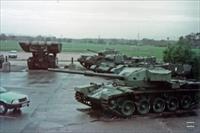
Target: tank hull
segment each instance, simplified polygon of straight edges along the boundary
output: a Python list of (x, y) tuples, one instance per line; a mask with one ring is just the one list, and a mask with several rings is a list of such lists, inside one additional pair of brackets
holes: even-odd
[[(136, 88), (120, 86), (115, 86), (107, 87), (103, 85), (95, 88), (94, 86), (88, 86), (85, 88), (75, 88), (76, 92), (75, 97), (77, 101), (94, 108), (99, 107), (97, 108), (102, 108), (103, 110), (107, 110), (116, 115), (124, 117), (129, 117), (135, 114), (139, 114), (144, 115), (149, 113), (150, 112), (161, 113), (169, 111), (170, 112), (175, 112), (181, 110), (191, 110), (195, 108), (199, 105), (200, 99), (200, 90), (199, 85), (191, 85), (183, 86), (180, 88), (172, 88), (168, 86), (166, 86), (162, 89), (158, 89), (158, 87), (154, 88), (155, 87), (143, 88)], [(109, 94), (109, 89), (107, 88), (110, 88), (111, 94)], [(108, 93), (106, 94), (102, 93), (104, 92)], [(97, 96), (100, 95), (100, 97)]]
[(99, 53), (96, 55), (92, 55), (88, 56), (82, 55), (79, 59), (78, 57), (78, 62), (84, 67), (89, 70), (91, 70), (95, 72), (102, 73), (114, 73), (113, 69), (118, 67), (119, 65), (128, 66), (135, 66), (144, 65), (139, 63), (155, 64), (156, 62), (156, 58), (154, 57), (129, 57), (125, 55), (121, 54), (120, 54), (117, 52), (106, 52), (104, 53)]

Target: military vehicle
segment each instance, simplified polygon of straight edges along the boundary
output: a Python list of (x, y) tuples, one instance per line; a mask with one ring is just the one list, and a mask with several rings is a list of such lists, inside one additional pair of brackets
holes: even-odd
[(84, 66), (86, 69), (91, 70), (95, 72), (108, 73), (113, 73), (112, 69), (113, 69), (119, 66), (117, 65), (132, 66), (136, 66), (142, 63), (154, 64), (156, 63), (156, 59), (154, 56), (150, 57), (129, 57), (123, 54), (121, 54), (117, 51), (113, 49), (107, 49), (101, 52), (97, 52), (89, 49), (87, 50), (93, 52), (97, 53), (97, 55), (89, 56), (82, 55), (78, 60), (82, 66)]
[(61, 52), (62, 44), (54, 42), (19, 42), (20, 45), (22, 49), (26, 52), (30, 52), (32, 53), (32, 57), (29, 57), (27, 60), (27, 64), (29, 69), (41, 69), (56, 68), (58, 63), (57, 56), (56, 58), (57, 53)]
[(157, 113), (161, 113), (165, 111), (173, 112), (179, 110), (189, 110), (196, 106), (200, 101), (200, 82), (189, 81), (185, 80), (175, 80), (171, 79), (171, 71), (158, 67), (153, 68), (135, 67), (130, 68), (126, 68), (121, 71), (119, 75), (115, 75), (119, 80), (112, 83), (104, 84), (100, 84), (92, 83), (89, 85), (77, 87), (75, 88), (76, 94), (75, 92), (75, 97), (77, 101), (89, 106), (93, 108), (100, 108), (109, 111), (114, 114), (125, 117), (129, 117), (136, 113), (143, 114), (141, 115), (147, 114), (151, 111)]
[(91, 66), (97, 64), (101, 63), (105, 58), (110, 58), (105, 56), (120, 54), (119, 53), (119, 52), (113, 49), (108, 49), (98, 52), (93, 50), (87, 49), (87, 50), (91, 52), (96, 53), (96, 55), (90, 55), (86, 56), (88, 55), (83, 55), (79, 58), (78, 59), (78, 63), (79, 61), (81, 65), (88, 69), (90, 69)]
[(97, 62), (97, 63), (90, 66), (89, 70), (91, 70), (95, 72), (109, 73), (113, 72), (110, 70), (114, 68), (118, 65), (126, 63), (125, 62), (126, 56), (121, 54), (117, 54), (113, 55), (107, 55), (102, 59)]
[(170, 70), (171, 72), (172, 77), (178, 79), (188, 79), (192, 80), (191, 79), (195, 80), (195, 78), (192, 73), (193, 67), (192, 69), (192, 65), (188, 64), (178, 64), (162, 63), (155, 63), (145, 62), (141, 62), (139, 63), (132, 63), (132, 65), (126, 65), (128, 64), (122, 65), (118, 65), (114, 67), (111, 69), (110, 70), (111, 73), (119, 74), (124, 68), (129, 67), (147, 67), (152, 66), (157, 67), (161, 67), (165, 69)]
[(172, 71), (172, 76), (178, 78), (191, 78), (189, 79), (193, 78), (192, 73), (192, 65), (188, 64), (177, 64), (179, 63), (175, 64), (166, 63), (159, 65), (162, 66), (162, 67), (171, 71)]

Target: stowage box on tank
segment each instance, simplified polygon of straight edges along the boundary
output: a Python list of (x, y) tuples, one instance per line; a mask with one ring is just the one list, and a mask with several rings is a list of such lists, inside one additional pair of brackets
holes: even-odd
[(88, 86), (77, 87), (75, 88), (76, 94), (75, 92), (75, 97), (77, 101), (92, 107), (93, 108), (99, 107), (103, 109), (103, 110), (107, 110), (117, 115), (127, 117), (131, 116), (137, 112), (138, 113), (143, 115), (148, 113), (152, 111), (156, 113), (161, 113), (165, 111), (173, 112), (179, 110), (189, 110), (195, 107), (199, 104), (200, 100), (200, 82), (196, 82), (183, 80), (175, 80), (171, 79), (171, 71), (161, 68), (145, 68), (139, 67), (137, 68), (127, 68), (120, 72), (119, 77), (122, 78), (123, 76), (123, 81), (118, 81), (111, 84), (98, 84), (92, 83)]

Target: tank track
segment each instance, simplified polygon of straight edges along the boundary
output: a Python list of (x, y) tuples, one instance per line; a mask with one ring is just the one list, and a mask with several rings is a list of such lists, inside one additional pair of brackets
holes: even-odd
[[(146, 94), (139, 91), (134, 93), (134, 100), (132, 96), (123, 96), (125, 95), (119, 96), (115, 96), (108, 100), (101, 100), (100, 105), (104, 111), (105, 110), (108, 111), (117, 116), (124, 117), (129, 117), (136, 113), (136, 112), (143, 115), (147, 114), (151, 112), (159, 113), (170, 112), (185, 111), (195, 109), (199, 105), (200, 101), (200, 97), (197, 98), (199, 99), (195, 99), (194, 96), (195, 94), (199, 94), (200, 92), (199, 90), (194, 89), (192, 94), (190, 91), (189, 95), (188, 94), (188, 90), (183, 91), (176, 93), (173, 90), (172, 92), (170, 91), (166, 93), (151, 93), (153, 92), (146, 93)], [(93, 107), (93, 103), (86, 97), (81, 93), (80, 92), (76, 92), (75, 97), (77, 101), (89, 106)], [(130, 103), (132, 100), (134, 107), (133, 114), (129, 113), (127, 114), (126, 109), (125, 111), (122, 109), (124, 105), (124, 101), (128, 101)], [(156, 104), (154, 104), (156, 97), (158, 102), (160, 100), (159, 98), (163, 99), (164, 101), (164, 109), (155, 109)], [(149, 104), (148, 108), (145, 110), (139, 109), (142, 108), (143, 104), (145, 105), (145, 102), (147, 104)], [(190, 97), (192, 98), (189, 105), (187, 105), (187, 96), (191, 96)], [(117, 103), (116, 104), (115, 106), (112, 105), (111, 107), (110, 101), (113, 100)], [(171, 103), (173, 105), (176, 100), (177, 102), (177, 107), (170, 107)], [(183, 104), (184, 95), (186, 97), (185, 104)], [(174, 103), (173, 101), (174, 99)]]

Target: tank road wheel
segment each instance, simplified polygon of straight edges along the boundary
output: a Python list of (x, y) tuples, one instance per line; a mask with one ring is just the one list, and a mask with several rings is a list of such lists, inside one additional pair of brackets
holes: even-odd
[(117, 108), (118, 106), (118, 104), (116, 100), (115, 99), (111, 99), (113, 100), (110, 100), (109, 104), (109, 108), (112, 110)]
[(123, 116), (126, 117), (131, 117), (129, 116), (133, 115), (133, 113), (134, 113), (136, 109), (134, 103), (130, 100), (126, 100), (122, 103), (120, 111)]
[(190, 96), (186, 95), (184, 95), (181, 100), (181, 107), (184, 109), (189, 109), (191, 105), (192, 100)]
[(178, 109), (179, 105), (178, 99), (175, 97), (169, 97), (167, 107), (169, 111), (176, 111)]
[(90, 69), (91, 65), (90, 65), (86, 63), (85, 62), (85, 67), (86, 69)]
[(164, 111), (165, 109), (165, 103), (164, 99), (163, 99), (159, 97), (158, 97), (156, 98), (155, 98), (153, 102), (153, 106), (151, 107), (153, 107), (153, 111), (157, 113), (160, 113)]
[(149, 113), (150, 109), (150, 105), (149, 100), (145, 99), (141, 99), (143, 100), (140, 100), (137, 106), (137, 109), (138, 113), (143, 115)]
[(7, 108), (5, 104), (1, 102), (0, 103), (0, 115), (2, 115), (6, 113), (7, 112)]

